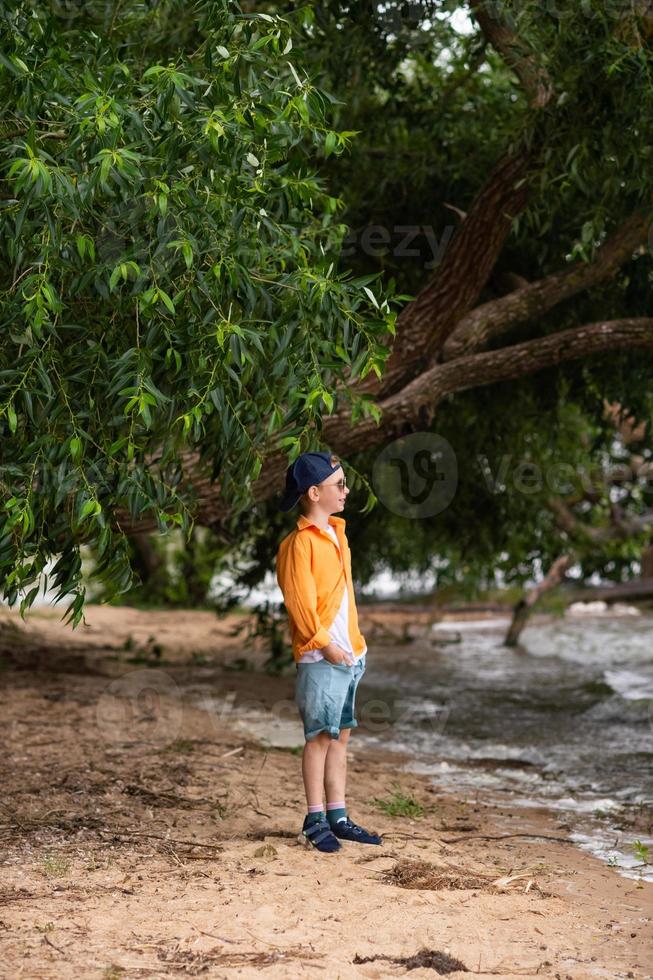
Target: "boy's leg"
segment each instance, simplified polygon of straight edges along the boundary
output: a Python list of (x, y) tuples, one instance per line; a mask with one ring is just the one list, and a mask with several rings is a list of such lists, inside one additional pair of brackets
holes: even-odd
[(347, 768), (347, 745), (352, 729), (341, 729), (339, 739), (330, 740), (327, 750), (325, 765), (324, 782), (326, 793), (327, 804), (345, 801)]
[(330, 746), (331, 738), (328, 732), (323, 732), (305, 743), (302, 758), (302, 773), (308, 808), (318, 806), (322, 809), (325, 778), (326, 761)]
[(322, 852), (336, 852), (341, 845), (330, 829), (325, 817), (323, 805), (323, 794), (325, 775), (325, 764), (331, 738), (329, 732), (321, 732), (305, 743), (302, 759), (302, 772), (308, 807), (308, 812), (301, 831), (312, 845)]
[[(329, 747), (325, 767), (325, 783), (328, 817), (331, 810), (330, 823), (346, 816), (345, 800), (347, 769), (347, 749), (352, 727), (341, 727), (338, 739), (334, 739)], [(365, 660), (363, 656), (351, 670), (349, 674), (346, 695), (343, 702), (339, 725), (356, 725), (355, 714), (355, 700), (357, 688), (365, 668)]]
[(327, 798), (327, 819), (335, 836), (341, 839), (370, 844), (381, 844), (383, 839), (378, 835), (367, 831), (350, 820), (347, 814), (345, 799), (347, 766), (346, 751), (352, 727), (358, 726), (355, 717), (355, 699), (358, 685), (365, 668), (364, 656), (352, 669), (351, 679), (343, 707), (340, 722), (342, 726), (339, 738), (331, 743), (328, 749), (325, 767), (325, 782)]
[[(302, 762), (302, 771), (309, 810), (303, 828), (304, 835), (320, 850), (334, 850), (340, 846), (337, 838), (329, 828), (331, 821), (346, 816), (344, 797), (346, 778), (346, 751), (351, 727), (357, 724), (353, 716), (355, 691), (364, 667), (364, 658), (355, 667), (347, 668), (321, 661), (298, 665), (296, 700), (304, 726), (305, 744)], [(332, 806), (328, 823), (321, 811), (323, 791), (326, 784), (328, 801), (340, 805)]]

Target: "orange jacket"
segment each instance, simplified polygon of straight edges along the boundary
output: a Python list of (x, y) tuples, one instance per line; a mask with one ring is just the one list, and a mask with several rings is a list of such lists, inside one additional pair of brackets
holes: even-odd
[(324, 647), (331, 642), (328, 631), (334, 620), (341, 603), (345, 587), (348, 591), (348, 621), (350, 641), (355, 657), (359, 657), (366, 648), (365, 640), (359, 630), (357, 612), (351, 574), (351, 556), (346, 536), (344, 519), (333, 516), (328, 518), (336, 533), (340, 546), (340, 553), (329, 534), (301, 514), (297, 522), (297, 528), (284, 538), (279, 547), (276, 560), (277, 580), (282, 591), (290, 622), (293, 656), (298, 662), (303, 653), (311, 649)]

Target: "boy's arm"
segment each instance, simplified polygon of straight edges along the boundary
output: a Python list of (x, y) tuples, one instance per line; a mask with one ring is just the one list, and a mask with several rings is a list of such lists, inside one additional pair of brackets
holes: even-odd
[(282, 591), (286, 608), (302, 638), (306, 638), (299, 650), (300, 654), (310, 649), (320, 649), (325, 659), (332, 663), (353, 662), (341, 648), (331, 641), (330, 635), (321, 623), (317, 611), (317, 594), (310, 562), (310, 555), (300, 539), (297, 537), (285, 553), (279, 553), (277, 560), (277, 580)]
[(285, 552), (280, 552), (277, 559), (277, 579), (283, 594), (286, 608), (304, 641), (300, 653), (310, 649), (326, 647), (331, 641), (330, 635), (321, 623), (317, 611), (317, 594), (310, 564), (310, 556), (300, 538), (296, 538)]

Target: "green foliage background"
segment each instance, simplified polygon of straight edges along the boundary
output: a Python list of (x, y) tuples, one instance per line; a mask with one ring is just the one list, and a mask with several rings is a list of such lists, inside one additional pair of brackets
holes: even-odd
[[(4, 327), (0, 359), (3, 518), (0, 530), (0, 570), (9, 602), (27, 588), (26, 606), (35, 599), (37, 578), (50, 557), (58, 556), (52, 580), (77, 623), (84, 601), (79, 545), (90, 544), (106, 596), (126, 591), (132, 580), (129, 545), (119, 522), (151, 513), (161, 528), (193, 529), (193, 485), (181, 480), (180, 455), (192, 449), (221, 481), (235, 516), (230, 543), (206, 539), (248, 586), (260, 581), (291, 521), (276, 514), (274, 501), (251, 509), (249, 491), (265, 452), (284, 447), (290, 456), (319, 442), (322, 416), (336, 408), (335, 384), (384, 369), (400, 295), (416, 293), (432, 273), (433, 243), (443, 244), (473, 199), (495, 162), (512, 147), (531, 146), (530, 196), (480, 301), (499, 296), (502, 274), (537, 279), (577, 258), (589, 262), (611, 229), (651, 200), (653, 99), (650, 19), (643, 8), (615, 1), (493, 3), (548, 75), (556, 94), (543, 111), (531, 108), (516, 78), (471, 21), (460, 22), (462, 3), (260, 3), (250, 15), (228, 0), (195, 3), (47, 4), (10, 2), (3, 5), (0, 83), (2, 125), (0, 268)], [(545, 505), (547, 492), (491, 491), (482, 475), (480, 457), (495, 474), (504, 459), (535, 462), (545, 474), (554, 462), (601, 466), (622, 452), (603, 413), (604, 400), (618, 401), (639, 419), (651, 418), (651, 355), (639, 351), (579, 361), (517, 381), (456, 395), (439, 408), (432, 428), (451, 442), (459, 461), (460, 484), (452, 506), (431, 521), (401, 521), (380, 506), (361, 520), (367, 494), (362, 487), (349, 498), (348, 526), (361, 582), (381, 568), (438, 570), (438, 579), (472, 588), (491, 583), (498, 568), (509, 581), (524, 581), (565, 547)], [(651, 305), (651, 254), (644, 248), (609, 281), (510, 331), (503, 345), (601, 319), (646, 315)], [(633, 575), (643, 536), (584, 557), (583, 574)], [(649, 485), (622, 487), (621, 506), (644, 514), (652, 505)], [(605, 493), (581, 515), (593, 527), (606, 522), (611, 502)], [(369, 227), (383, 228), (388, 245), (362, 247)], [(413, 256), (398, 254), (404, 226), (414, 226)], [(348, 462), (368, 477), (377, 449)], [(651, 458), (650, 425), (636, 451)], [(356, 400), (356, 413), (378, 412), (368, 400)]]
[[(51, 555), (59, 556), (50, 578), (60, 597), (75, 593), (69, 612), (76, 624), (84, 604), (79, 545), (88, 542), (99, 557), (95, 571), (110, 595), (124, 591), (132, 581), (126, 539), (115, 519), (153, 514), (161, 530), (177, 525), (188, 531), (193, 521), (193, 487), (181, 484), (180, 454), (195, 448), (238, 510), (245, 508), (266, 448), (286, 447), (292, 457), (334, 404), (335, 381), (380, 369), (387, 351), (379, 342), (395, 324), (387, 300), (364, 292), (369, 279), (354, 280), (336, 270), (337, 245), (346, 230), (339, 219), (340, 203), (314, 171), (310, 157), (342, 152), (350, 136), (331, 128), (328, 116), (332, 98), (293, 66), (292, 23), (266, 14), (246, 16), (229, 0), (188, 5), (173, 0), (151, 7), (140, 3), (79, 8), (17, 3), (4, 4), (0, 98), (3, 106), (2, 241), (3, 340), (0, 354), (3, 517), (0, 527), (0, 569), (8, 602), (36, 580)], [(30, 605), (39, 586), (33, 585), (23, 605)], [(357, 398), (359, 411), (374, 411)]]

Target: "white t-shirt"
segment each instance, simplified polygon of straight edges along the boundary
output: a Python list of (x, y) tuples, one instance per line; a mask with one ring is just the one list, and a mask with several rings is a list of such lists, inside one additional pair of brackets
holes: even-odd
[[(346, 586), (340, 606), (333, 622), (329, 629), (330, 640), (351, 655), (352, 659), (356, 660), (349, 637), (348, 623), (349, 619), (348, 596), (348, 590)], [(315, 662), (324, 659), (321, 649), (316, 648), (304, 652), (298, 663)], [(336, 533), (330, 523), (326, 529), (340, 551), (339, 544)], [(365, 647), (360, 656), (367, 652)]]

